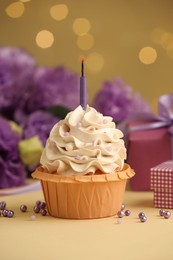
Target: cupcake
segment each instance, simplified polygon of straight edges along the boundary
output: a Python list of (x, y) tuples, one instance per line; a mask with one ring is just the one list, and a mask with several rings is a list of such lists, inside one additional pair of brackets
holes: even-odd
[(127, 179), (131, 178), (135, 174), (128, 164), (124, 163), (126, 156), (126, 149), (124, 145), (123, 136), (122, 132), (117, 129), (112, 117), (104, 116), (88, 105), (85, 111), (80, 105), (75, 110), (67, 114), (64, 120), (62, 120), (55, 124), (51, 131), (40, 160), (41, 166), (36, 169), (32, 176), (41, 181), (43, 191), (49, 214), (55, 217), (75, 219), (85, 219), (107, 217), (115, 215), (121, 208)]

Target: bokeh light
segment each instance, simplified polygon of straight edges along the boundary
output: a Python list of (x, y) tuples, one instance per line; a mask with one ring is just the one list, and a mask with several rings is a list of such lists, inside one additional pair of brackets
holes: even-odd
[(157, 53), (155, 49), (151, 47), (147, 46), (149, 47), (145, 47), (140, 50), (139, 54), (139, 58), (142, 63), (146, 64), (150, 64), (154, 63), (157, 57)]
[(22, 16), (24, 12), (25, 8), (23, 3), (19, 1), (17, 1), (7, 6), (7, 8), (5, 10), (6, 14), (10, 17), (13, 18), (17, 18)]
[(88, 33), (91, 27), (91, 25), (88, 19), (84, 18), (78, 18), (74, 20), (73, 25), (73, 30), (75, 34), (79, 35), (83, 35)]
[(152, 39), (153, 43), (160, 44), (161, 43), (161, 39), (164, 34), (165, 34), (165, 30), (162, 30), (164, 29), (157, 27), (159, 28), (155, 28), (151, 33), (151, 41)]
[(84, 34), (86, 35), (78, 36), (77, 41), (77, 46), (82, 50), (88, 50), (92, 48), (94, 44), (94, 38), (93, 36), (89, 34)]
[(32, 0), (20, 0), (20, 1), (25, 3), (26, 2), (30, 2)]
[(67, 5), (63, 4), (59, 4), (52, 6), (50, 9), (50, 14), (52, 18), (58, 21), (64, 20), (67, 16), (69, 11), (68, 12), (68, 8)]
[(98, 53), (94, 52), (94, 53), (89, 54), (87, 58), (86, 59), (86, 65), (87, 69), (94, 73), (100, 72), (102, 69), (104, 65), (104, 59), (102, 55)]
[(36, 36), (36, 39), (35, 39), (38, 46), (42, 48), (47, 48), (51, 47), (54, 42), (54, 37), (53, 33), (50, 33), (52, 32), (45, 30), (41, 30), (43, 31), (38, 32)]
[(173, 44), (173, 34), (166, 32), (162, 35), (162, 36), (160, 40), (160, 42), (161, 46), (165, 49), (170, 48), (167, 46), (171, 45), (172, 42)]

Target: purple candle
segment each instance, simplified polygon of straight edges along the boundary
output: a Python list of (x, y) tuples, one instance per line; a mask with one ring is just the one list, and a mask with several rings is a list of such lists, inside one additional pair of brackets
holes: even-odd
[(81, 63), (81, 70), (80, 85), (80, 104), (84, 110), (86, 110), (87, 102), (87, 96), (86, 81), (86, 77), (84, 75), (84, 58), (83, 56)]

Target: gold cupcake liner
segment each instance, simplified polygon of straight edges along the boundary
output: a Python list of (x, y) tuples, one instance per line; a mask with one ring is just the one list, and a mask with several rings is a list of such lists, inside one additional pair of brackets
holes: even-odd
[(43, 191), (49, 214), (54, 217), (74, 219), (85, 219), (100, 218), (112, 216), (116, 214), (121, 208), (123, 200), (126, 183), (127, 179), (133, 177), (135, 173), (128, 164), (124, 164), (124, 167), (122, 171), (117, 172), (110, 174), (100, 174), (80, 176), (65, 176), (47, 173), (46, 173), (42, 167), (37, 168), (33, 174), (32, 172), (32, 177), (40, 180), (41, 182)]

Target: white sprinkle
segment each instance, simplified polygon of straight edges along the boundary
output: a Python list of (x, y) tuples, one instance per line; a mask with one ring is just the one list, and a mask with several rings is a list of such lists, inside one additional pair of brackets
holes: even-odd
[(121, 222), (123, 221), (119, 219), (118, 218), (116, 223), (119, 224), (123, 223)]
[(72, 151), (74, 147), (74, 144), (72, 143), (67, 143), (65, 148), (66, 148), (67, 151)]

